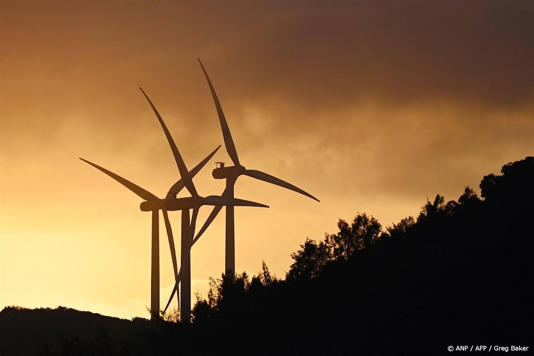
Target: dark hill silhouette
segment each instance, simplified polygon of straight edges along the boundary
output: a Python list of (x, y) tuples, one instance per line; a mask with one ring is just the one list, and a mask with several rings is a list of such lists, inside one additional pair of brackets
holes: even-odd
[[(194, 323), (190, 326), (163, 322), (158, 324), (137, 320), (133, 322), (62, 309), (53, 311), (24, 311), (6, 309), (0, 313), (0, 338), (8, 337), (10, 350), (32, 355), (35, 350), (57, 355), (80, 354), (145, 355), (169, 353), (178, 354), (179, 348), (186, 347), (186, 354), (319, 355), (423, 355), (448, 354), (447, 345), (522, 345), (531, 347), (534, 297), (531, 290), (533, 266), (534, 169), (534, 158), (528, 157), (524, 160), (504, 165), (500, 175), (487, 175), (481, 182), (481, 198), (469, 188), (455, 201), (447, 201), (439, 195), (424, 205), (418, 217), (410, 217), (385, 229), (371, 216), (360, 212), (351, 223), (339, 220), (337, 234), (327, 234), (322, 241), (306, 240), (299, 251), (292, 255), (294, 262), (284, 281), (273, 278), (265, 265), (261, 273), (251, 278), (245, 274), (232, 278), (224, 277), (213, 281), (208, 300), (198, 302), (193, 311)], [(0, 341), (0, 355), (10, 354)]]
[(1, 336), (0, 355), (30, 354), (35, 355), (41, 354), (45, 355), (62, 354), (112, 354), (116, 349), (116, 345), (126, 345), (124, 340), (129, 340), (141, 332), (149, 330), (150, 324), (146, 321), (140, 320), (133, 322), (126, 320), (104, 316), (98, 314), (60, 307), (56, 309), (26, 309), (14, 307), (8, 307), (0, 312), (0, 329)]

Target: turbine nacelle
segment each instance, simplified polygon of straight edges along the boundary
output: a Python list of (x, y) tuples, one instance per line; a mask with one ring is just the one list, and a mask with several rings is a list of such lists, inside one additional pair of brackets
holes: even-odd
[(239, 166), (218, 167), (213, 170), (212, 173), (213, 178), (218, 179), (227, 179), (231, 178), (236, 177), (243, 174), (246, 170), (243, 166), (239, 165)]
[(156, 200), (144, 201), (140, 204), (140, 210), (143, 211), (156, 211), (160, 210), (164, 208), (165, 204), (164, 200), (160, 199)]

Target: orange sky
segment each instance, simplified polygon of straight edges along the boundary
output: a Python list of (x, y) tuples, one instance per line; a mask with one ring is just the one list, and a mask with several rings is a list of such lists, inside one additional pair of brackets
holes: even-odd
[[(500, 170), (502, 164), (534, 154), (534, 1), (460, 0), (423, 1), (364, 0), (329, 3), (317, 1), (234, 1), (204, 1), (178, 5), (173, 1), (2, 1), (0, 5), (0, 304), (31, 307), (63, 305), (123, 317), (148, 316), (150, 285), (150, 214), (139, 211), (139, 198), (106, 176), (76, 159), (80, 156), (92, 160), (163, 197), (178, 175), (172, 155), (154, 115), (137, 89), (141, 84), (157, 104), (190, 168), (223, 141), (215, 110), (196, 57), (203, 59), (221, 99), (242, 163), (249, 168), (261, 169), (301, 187), (321, 199), (321, 203), (243, 176), (236, 185), (236, 196), (268, 204), (270, 209), (237, 208), (236, 213), (236, 269), (256, 274), (263, 259), (278, 276), (283, 276), (291, 263), (290, 256), (306, 238), (322, 239), (325, 232), (335, 232), (338, 218), (350, 219), (359, 211), (375, 215), (385, 226), (416, 213), (426, 200), (438, 193), (455, 200), (467, 184), (476, 188), (483, 175)], [(223, 213), (193, 249), (193, 291), (205, 292), (209, 276), (219, 276), (224, 266)], [(211, 179), (212, 161), (194, 180), (201, 195), (221, 193), (225, 183)], [(161, 230), (162, 300), (173, 285), (166, 238)], [(212, 160), (230, 161), (223, 149)], [(173, 215), (174, 229), (179, 231), (179, 215)], [(202, 222), (210, 209), (204, 207), (199, 218)]]

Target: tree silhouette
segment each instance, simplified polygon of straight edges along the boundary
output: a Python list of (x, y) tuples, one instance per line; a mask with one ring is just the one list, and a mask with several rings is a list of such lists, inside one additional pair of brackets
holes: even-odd
[(402, 236), (408, 233), (411, 228), (416, 224), (415, 219), (411, 216), (409, 216), (409, 217), (401, 219), (402, 220), (398, 223), (394, 224), (390, 227), (387, 228), (387, 232), (388, 234), (384, 237), (393, 237)]
[(318, 243), (315, 241), (307, 238), (300, 250), (295, 253), (291, 254), (291, 256), (294, 261), (287, 275), (287, 279), (291, 280), (304, 279), (312, 279), (318, 277), (323, 267), (330, 261), (331, 257), (328, 246), (323, 242)]
[[(501, 169), (502, 175), (496, 175), (492, 174), (485, 176), (480, 184), (481, 194), (487, 204), (502, 210), (511, 208), (518, 212), (532, 212), (534, 209), (532, 202), (534, 198), (534, 186), (531, 181), (534, 177), (534, 157), (528, 157), (523, 160), (506, 164)], [(524, 217), (522, 213), (520, 217)]]
[(345, 220), (339, 220), (338, 224), (339, 232), (336, 234), (326, 236), (326, 244), (331, 252), (331, 258), (335, 260), (340, 259), (347, 260), (353, 256), (359, 251), (366, 249), (376, 242), (379, 238), (382, 231), (381, 225), (375, 218), (364, 213), (358, 213), (350, 226)]

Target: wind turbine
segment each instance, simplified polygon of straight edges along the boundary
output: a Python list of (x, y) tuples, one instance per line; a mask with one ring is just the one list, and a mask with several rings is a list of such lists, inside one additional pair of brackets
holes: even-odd
[[(232, 161), (235, 166), (219, 167), (213, 170), (212, 174), (215, 179), (226, 179), (226, 187), (222, 195), (223, 197), (233, 198), (234, 194), (234, 186), (238, 177), (244, 175), (276, 185), (296, 192), (306, 196), (319, 202), (317, 198), (303, 190), (291, 184), (273, 176), (258, 170), (247, 169), (240, 163), (236, 149), (223, 111), (213, 85), (202, 63), (199, 58), (200, 65), (208, 83), (216, 108), (222, 132), (226, 150)], [(226, 206), (225, 257), (225, 274), (235, 275), (235, 241), (234, 218), (234, 206)], [(222, 209), (222, 206), (215, 206), (205, 223), (195, 238), (195, 241), (200, 237)]]
[[(213, 196), (201, 197), (198, 193), (183, 159), (164, 121), (153, 103), (141, 87), (140, 89), (152, 108), (164, 132), (176, 162), (181, 180), (191, 195), (191, 198), (170, 198), (165, 201), (168, 210), (180, 210), (182, 214), (181, 259), (181, 265), (180, 272), (177, 274), (175, 268), (175, 286), (172, 295), (178, 290), (179, 283), (181, 284), (180, 297), (180, 313), (182, 321), (189, 322), (190, 318), (191, 304), (191, 265), (190, 254), (192, 246), (199, 238), (193, 239), (198, 215), (199, 208), (203, 205), (228, 206), (233, 206), (268, 207), (267, 205), (241, 199), (237, 199), (233, 196)], [(192, 216), (189, 215), (189, 209), (192, 209)], [(206, 229), (210, 223), (205, 223)]]
[[(159, 319), (160, 304), (159, 287), (160, 282), (159, 259), (159, 210), (162, 210), (166, 228), (174, 271), (175, 279), (178, 280), (177, 264), (172, 231), (167, 211), (166, 201), (176, 195), (184, 186), (182, 180), (177, 181), (171, 188), (165, 199), (161, 199), (145, 189), (122, 177), (90, 161), (80, 158), (83, 161), (93, 166), (117, 181), (134, 193), (145, 200), (140, 206), (141, 211), (152, 211), (151, 271), (151, 319)], [(212, 157), (220, 147), (220, 146), (213, 151), (190, 172), (191, 176), (194, 177)]]
[[(234, 204), (240, 206), (268, 207), (262, 204), (239, 199), (232, 200), (217, 196), (212, 196), (192, 198), (173, 198), (174, 194), (182, 189), (184, 185), (181, 179), (172, 186), (166, 198), (161, 199), (145, 189), (118, 175), (90, 161), (80, 158), (83, 161), (98, 169), (117, 181), (145, 200), (140, 205), (141, 211), (152, 211), (152, 251), (151, 274), (151, 319), (159, 319), (159, 313), (159, 209), (163, 214), (173, 264), (175, 283), (182, 281), (182, 292), (185, 288), (184, 283), (190, 285), (190, 249), (192, 245), (187, 242), (192, 239), (192, 231), (189, 219), (189, 209), (197, 210), (200, 205)], [(178, 211), (182, 211), (182, 268), (178, 273), (173, 233), (167, 211)], [(190, 288), (189, 291), (189, 297), (182, 295), (182, 302), (179, 306), (183, 309), (182, 315), (188, 315), (188, 307), (190, 314)], [(219, 146), (188, 174), (195, 176), (198, 172), (209, 160), (219, 148)]]
[[(143, 91), (145, 96), (154, 110), (172, 148), (182, 178), (172, 186), (164, 199), (159, 198), (147, 190), (120, 176), (90, 161), (80, 158), (83, 161), (91, 165), (117, 181), (144, 200), (140, 205), (141, 211), (152, 211), (151, 276), (151, 320), (159, 319), (160, 304), (159, 286), (160, 282), (159, 263), (159, 210), (162, 211), (169, 242), (176, 286), (182, 281), (182, 291), (183, 301), (180, 306), (183, 315), (189, 321), (190, 309), (190, 253), (198, 209), (202, 205), (235, 205), (244, 206), (267, 207), (266, 205), (239, 199), (230, 199), (220, 196), (214, 196), (200, 197), (197, 192), (190, 198), (176, 198), (177, 194), (185, 187), (196, 192), (191, 179), (200, 171), (221, 146), (219, 146), (213, 151), (192, 170), (188, 171), (161, 117), (148, 97)], [(180, 273), (177, 266), (176, 254), (172, 229), (168, 215), (168, 211), (175, 211), (179, 209), (182, 213), (182, 259)], [(189, 211), (192, 207), (193, 211), (193, 218), (190, 222)]]

